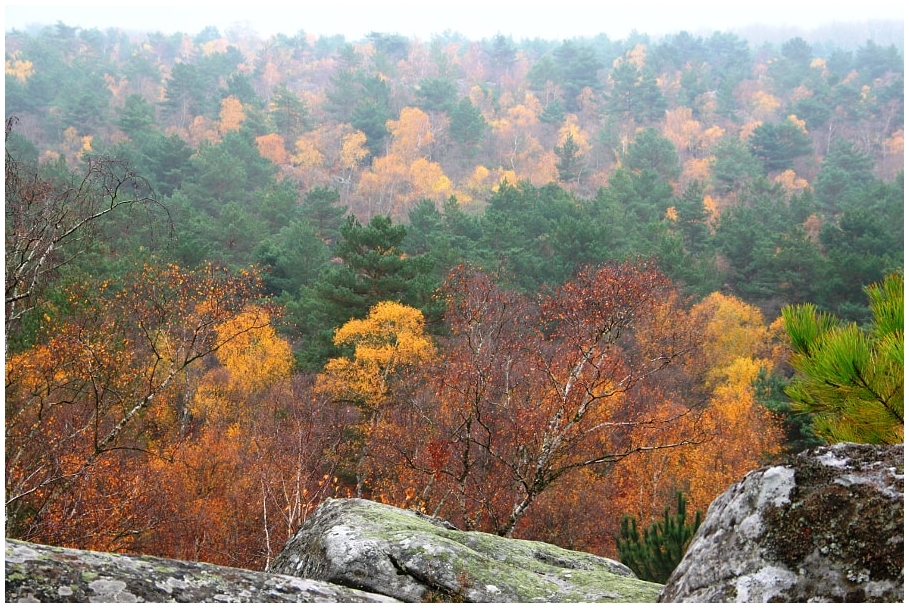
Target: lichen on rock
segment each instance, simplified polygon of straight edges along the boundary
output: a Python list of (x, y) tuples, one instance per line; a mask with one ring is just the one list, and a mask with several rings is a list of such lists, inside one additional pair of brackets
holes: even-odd
[(804, 452), (779, 465), (753, 471), (714, 501), (680, 565), (671, 576), (661, 594), (660, 601), (737, 602), (873, 601), (894, 602), (903, 600), (904, 490), (903, 446), (877, 446), (858, 444), (838, 444)]
[(154, 557), (103, 553), (40, 545), (7, 539), (5, 549), (6, 573), (5, 602), (69, 602), (118, 603), (155, 602), (309, 602), (386, 602), (392, 599), (323, 582), (270, 573), (264, 573), (201, 563), (172, 560)]
[(541, 542), (503, 538), (486, 533), (460, 531), (445, 522), (430, 519), (417, 513), (365, 500), (349, 499), (324, 501), (271, 564), (271, 571), (328, 581), (391, 596), (403, 601), (514, 602), (654, 602), (662, 586), (637, 579), (630, 569), (616, 561), (589, 554), (567, 550)]

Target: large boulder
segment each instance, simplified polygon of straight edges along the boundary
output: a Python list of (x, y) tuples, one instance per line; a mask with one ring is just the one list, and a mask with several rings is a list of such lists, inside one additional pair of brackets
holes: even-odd
[(868, 601), (903, 602), (904, 534), (903, 446), (877, 446), (853, 444), (837, 444), (802, 453), (781, 465), (754, 470), (714, 501), (681, 563), (673, 573), (659, 597), (661, 602), (796, 602), (823, 601), (854, 602)]
[(446, 522), (410, 511), (359, 499), (324, 501), (285, 546), (272, 563), (270, 571), (301, 577), (317, 579), (385, 595), (407, 602), (436, 601), (477, 602), (584, 602), (589, 601), (656, 602), (661, 585), (638, 580), (627, 567), (615, 561), (588, 554), (561, 549), (547, 543), (502, 538), (487, 533), (459, 531)]
[(124, 603), (147, 602), (251, 602), (255, 603), (278, 602), (390, 602), (394, 599), (318, 581), (192, 562), (186, 562), (153, 557), (102, 553), (47, 546), (7, 539), (5, 550), (5, 602), (117, 602)]

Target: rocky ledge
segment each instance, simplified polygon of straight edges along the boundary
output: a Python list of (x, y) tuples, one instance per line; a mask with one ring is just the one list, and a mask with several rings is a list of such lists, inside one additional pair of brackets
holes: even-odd
[(566, 550), (546, 543), (504, 538), (485, 533), (459, 531), (446, 522), (413, 512), (364, 500), (350, 499), (324, 501), (271, 564), (271, 571), (327, 581), (393, 597), (406, 602), (655, 602), (662, 585), (640, 580), (627, 567), (616, 561), (589, 554)]
[(152, 557), (102, 553), (39, 545), (7, 539), (5, 550), (5, 602), (100, 602), (104, 603), (119, 602), (248, 602), (252, 603), (289, 602), (342, 602), (346, 603), (394, 601), (390, 598), (319, 581), (305, 580), (290, 576)]

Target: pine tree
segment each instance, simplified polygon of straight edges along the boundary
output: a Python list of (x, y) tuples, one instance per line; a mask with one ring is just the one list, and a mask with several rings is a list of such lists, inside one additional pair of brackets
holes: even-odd
[(453, 140), (469, 148), (476, 146), (481, 142), (488, 126), (480, 111), (471, 101), (469, 97), (463, 97), (451, 111), (449, 131)]
[(301, 205), (304, 216), (316, 230), (319, 238), (326, 243), (335, 243), (340, 237), (340, 227), (345, 222), (344, 218), (348, 207), (338, 205), (340, 198), (338, 191), (332, 188), (317, 186), (309, 191), (305, 196)]
[(555, 147), (554, 151), (559, 159), (556, 166), (559, 174), (560, 181), (564, 182), (573, 181), (578, 177), (579, 171), (578, 165), (580, 160), (578, 153), (580, 148), (574, 139), (572, 134), (568, 133), (567, 137), (562, 145)]
[(786, 307), (781, 312), (793, 351), (790, 362), (798, 374), (785, 391), (794, 401), (794, 408), (814, 414), (815, 433), (831, 442), (845, 441), (878, 444), (903, 443), (903, 324), (904, 282), (902, 273), (895, 273), (865, 289), (872, 315), (871, 326), (867, 329), (860, 328), (856, 323), (843, 324), (831, 314), (819, 312), (813, 304)]
[(696, 511), (694, 523), (686, 523), (686, 502), (682, 492), (677, 492), (676, 514), (671, 516), (669, 507), (665, 507), (663, 521), (653, 521), (642, 537), (638, 531), (637, 518), (629, 514), (622, 517), (620, 536), (616, 539), (621, 562), (633, 570), (640, 579), (664, 584), (683, 557), (690, 541), (701, 524), (701, 511)]
[(545, 107), (543, 111), (540, 115), (540, 121), (549, 124), (562, 124), (565, 120), (565, 113), (563, 103), (557, 98), (553, 98)]
[(407, 232), (406, 226), (394, 224), (389, 216), (374, 216), (367, 225), (363, 225), (351, 214), (340, 227), (340, 239), (334, 251), (340, 263), (330, 265), (312, 286), (305, 285), (301, 288), (299, 301), (292, 306), (300, 324), (308, 333), (304, 335), (304, 344), (297, 353), (299, 363), (306, 369), (320, 369), (329, 358), (340, 354), (332, 344), (333, 331), (351, 319), (365, 317), (372, 306), (382, 301), (393, 301), (419, 309), (429, 323), (434, 324), (440, 319), (444, 301), (433, 296), (437, 287), (437, 280), (432, 277), (432, 259), (425, 255), (407, 256), (401, 247)]

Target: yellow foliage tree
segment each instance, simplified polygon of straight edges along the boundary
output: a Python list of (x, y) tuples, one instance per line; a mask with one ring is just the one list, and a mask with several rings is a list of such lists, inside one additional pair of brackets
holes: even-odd
[(367, 137), (362, 131), (358, 130), (343, 136), (340, 158), (340, 163), (343, 168), (352, 171), (358, 167), (360, 162), (368, 155), (368, 150), (366, 146)]
[(357, 188), (358, 195), (368, 202), (367, 211), (369, 215), (382, 214), (388, 214), (398, 218), (396, 210), (399, 206), (401, 195), (408, 190), (409, 174), (409, 168), (398, 154), (390, 154), (374, 159), (370, 168), (362, 173)]
[[(539, 119), (540, 109), (535, 109), (534, 106), (539, 106), (539, 102), (532, 104), (518, 104), (508, 109), (507, 114), (508, 118), (514, 126), (520, 129), (526, 129), (533, 128), (539, 124)], [(536, 101), (534, 97), (532, 101)]]
[(19, 54), (18, 50), (11, 58), (7, 58), (5, 62), (5, 73), (16, 78), (18, 80), (23, 83), (27, 81), (34, 73), (34, 67), (32, 61), (18, 59)]
[(805, 120), (799, 119), (796, 115), (792, 114), (787, 116), (787, 119), (801, 130), (804, 135), (809, 135), (806, 125)]
[(215, 144), (221, 139), (218, 131), (218, 127), (211, 118), (200, 116), (196, 116), (188, 127), (187, 141), (194, 147), (198, 147), (204, 140)]
[(255, 409), (250, 407), (250, 398), (290, 379), (293, 363), (293, 355), (289, 344), (277, 335), (271, 324), (268, 312), (258, 306), (251, 306), (233, 318), (217, 326), (215, 330), (218, 336), (234, 336), (233, 341), (226, 343), (215, 356), (220, 366), (208, 371), (198, 383), (190, 408), (196, 418), (211, 423), (216, 422), (220, 424), (245, 422), (255, 415)]
[(354, 346), (353, 356), (330, 359), (316, 379), (315, 389), (317, 393), (326, 394), (340, 404), (350, 404), (359, 409), (361, 417), (359, 424), (355, 426), (348, 464), (356, 474), (356, 495), (361, 497), (365, 486), (364, 463), (370, 455), (369, 440), (381, 424), (392, 379), (405, 369), (427, 362), (434, 356), (435, 350), (424, 328), (424, 318), (419, 310), (396, 302), (384, 301), (373, 306), (365, 319), (352, 319), (335, 332), (334, 343), (339, 346)]
[(488, 185), (488, 179), (491, 174), (489, 169), (482, 165), (477, 165), (467, 181), (467, 186), (472, 189), (485, 189)]
[(707, 212), (708, 216), (708, 224), (712, 224), (718, 219), (719, 215), (719, 207), (716, 200), (712, 196), (708, 195), (704, 199), (704, 206)]
[(295, 154), (290, 158), (294, 165), (304, 168), (311, 168), (321, 166), (324, 161), (324, 156), (319, 150), (315, 139), (316, 135), (308, 133), (298, 138), (294, 145)]
[(699, 147), (698, 142), (702, 127), (700, 122), (692, 118), (692, 108), (680, 107), (666, 112), (663, 135), (673, 143), (680, 154), (692, 154)]
[(904, 133), (903, 129), (898, 129), (889, 137), (883, 140), (882, 147), (884, 153), (883, 158), (880, 164), (886, 179), (890, 180), (895, 178), (904, 168), (903, 157), (904, 159)]
[(705, 375), (706, 386), (711, 393), (710, 404), (704, 420), (713, 436), (713, 440), (690, 449), (686, 457), (697, 473), (690, 483), (693, 504), (704, 509), (722, 489), (747, 471), (760, 465), (766, 456), (780, 451), (783, 439), (781, 426), (770, 411), (757, 402), (753, 385), (762, 369), (773, 369), (773, 332), (766, 324), (759, 309), (733, 297), (714, 292), (693, 308), (692, 316), (703, 329), (705, 336), (703, 359), (709, 366)]
[[(706, 395), (705, 406), (697, 417), (683, 417), (670, 429), (660, 431), (663, 442), (695, 433), (707, 440), (675, 450), (643, 455), (621, 465), (616, 475), (620, 479), (633, 480), (624, 491), (626, 511), (647, 519), (657, 515), (676, 490), (684, 490), (689, 497), (692, 508), (705, 511), (716, 496), (746, 472), (763, 464), (768, 456), (779, 452), (784, 438), (780, 423), (757, 399), (754, 384), (762, 370), (773, 369), (774, 344), (779, 334), (765, 324), (759, 309), (730, 296), (715, 292), (691, 308), (690, 321), (703, 335), (703, 344), (692, 363), (692, 369), (696, 371), (700, 360), (699, 377)], [(657, 405), (663, 417), (670, 417), (680, 406), (667, 401)]]
[(700, 136), (700, 150), (710, 150), (718, 143), (725, 133), (724, 129), (716, 125), (713, 125), (704, 131)]
[(757, 127), (761, 126), (762, 121), (752, 121), (745, 124), (740, 128), (739, 133), (739, 139), (743, 141), (747, 141), (751, 136)]
[(539, 141), (543, 131), (538, 117), (539, 112), (534, 110), (539, 104), (534, 97), (532, 105), (522, 104), (513, 106), (506, 111), (506, 117), (490, 121), (495, 148), (495, 153), (501, 162), (522, 179), (527, 180), (538, 187), (558, 178), (556, 163), (558, 159), (554, 152), (548, 151)]
[(281, 81), (281, 76), (277, 66), (269, 60), (263, 68), (261, 77), (262, 81), (268, 90), (270, 90)]
[(635, 45), (636, 46), (625, 53), (625, 61), (632, 63), (639, 69), (644, 67), (646, 60), (646, 55), (647, 49), (646, 45), (640, 43)]
[(242, 122), (245, 118), (245, 114), (242, 102), (232, 95), (222, 100), (219, 118), (220, 120), (218, 129), (220, 134), (223, 135), (231, 131), (238, 131)]
[(773, 118), (777, 110), (781, 107), (782, 103), (778, 98), (762, 90), (758, 90), (753, 95), (751, 99), (752, 113), (755, 118), (759, 120), (767, 120)]
[(796, 173), (791, 169), (787, 169), (775, 178), (775, 181), (783, 186), (787, 193), (792, 194), (799, 193), (808, 187), (808, 182), (803, 178), (798, 177)]
[(444, 173), (439, 163), (432, 162), (424, 158), (419, 158), (412, 163), (410, 169), (411, 182), (413, 189), (413, 194), (421, 198), (425, 197), (434, 200), (443, 200), (449, 198), (453, 192), (453, 185), (451, 181)]
[(560, 145), (563, 145), (568, 136), (571, 135), (575, 143), (578, 147), (577, 153), (580, 157), (589, 154), (591, 147), (588, 134), (579, 126), (577, 116), (573, 114), (568, 114), (562, 126), (559, 130), (559, 139)]
[(758, 358), (768, 356), (770, 352), (770, 332), (759, 309), (743, 302), (737, 298), (714, 292), (695, 306), (692, 310), (692, 315), (699, 319), (707, 335), (704, 354), (712, 369), (720, 373), (740, 357)]
[(707, 158), (693, 158), (686, 160), (683, 165), (682, 173), (679, 180), (682, 185), (687, 185), (694, 181), (698, 181), (701, 183), (709, 183), (709, 179), (711, 175), (710, 169), (714, 158), (710, 157)]
[(904, 129), (897, 129), (892, 136), (884, 140), (883, 145), (884, 149), (887, 154), (902, 154), (904, 150)]
[(104, 80), (112, 94), (114, 99), (121, 102), (124, 96), (124, 92), (130, 81), (125, 77), (121, 77), (118, 79), (110, 74), (104, 73)]
[(511, 184), (517, 184), (519, 180), (516, 173), (510, 170), (506, 170), (501, 167), (499, 167), (495, 173), (497, 177), (493, 188), (492, 189), (493, 192), (498, 192), (504, 183)]
[(401, 111), (398, 121), (392, 120), (387, 121), (387, 127), (392, 137), (391, 148), (391, 153), (400, 155), (406, 163), (412, 163), (419, 158), (426, 156), (427, 147), (434, 142), (434, 135), (431, 129), (431, 121), (429, 116), (420, 109), (412, 107), (405, 107)]
[(800, 85), (794, 89), (791, 93), (789, 97), (791, 102), (796, 102), (811, 97), (815, 94), (810, 89), (803, 85)]
[(203, 55), (207, 57), (216, 54), (227, 52), (229, 45), (228, 41), (224, 38), (218, 38), (201, 44), (200, 47), (203, 53)]
[(251, 306), (232, 319), (218, 326), (216, 330), (218, 336), (234, 336), (230, 342), (226, 342), (216, 353), (216, 357), (223, 367), (230, 373), (231, 385), (238, 387), (248, 394), (264, 390), (274, 383), (289, 378), (293, 367), (293, 357), (290, 345), (282, 338), (278, 336), (270, 322), (270, 314), (259, 306)]
[(477, 85), (473, 85), (468, 95), (472, 104), (478, 108), (486, 121), (491, 124), (497, 119), (496, 105), (493, 99), (492, 93), (488, 90)]
[(399, 368), (428, 361), (434, 355), (434, 347), (425, 332), (425, 323), (422, 313), (415, 308), (391, 301), (383, 301), (372, 307), (366, 319), (352, 319), (335, 331), (334, 342), (336, 346), (354, 346), (353, 357), (332, 358), (317, 379), (316, 390), (328, 393), (338, 401), (352, 402), (369, 410), (377, 408), (387, 395), (389, 379)]
[(288, 156), (285, 146), (284, 138), (277, 134), (272, 133), (255, 138), (260, 155), (278, 165), (287, 164)]
[(598, 97), (590, 87), (584, 87), (577, 97), (577, 102), (580, 109), (580, 115), (588, 117), (595, 117), (599, 116)]

